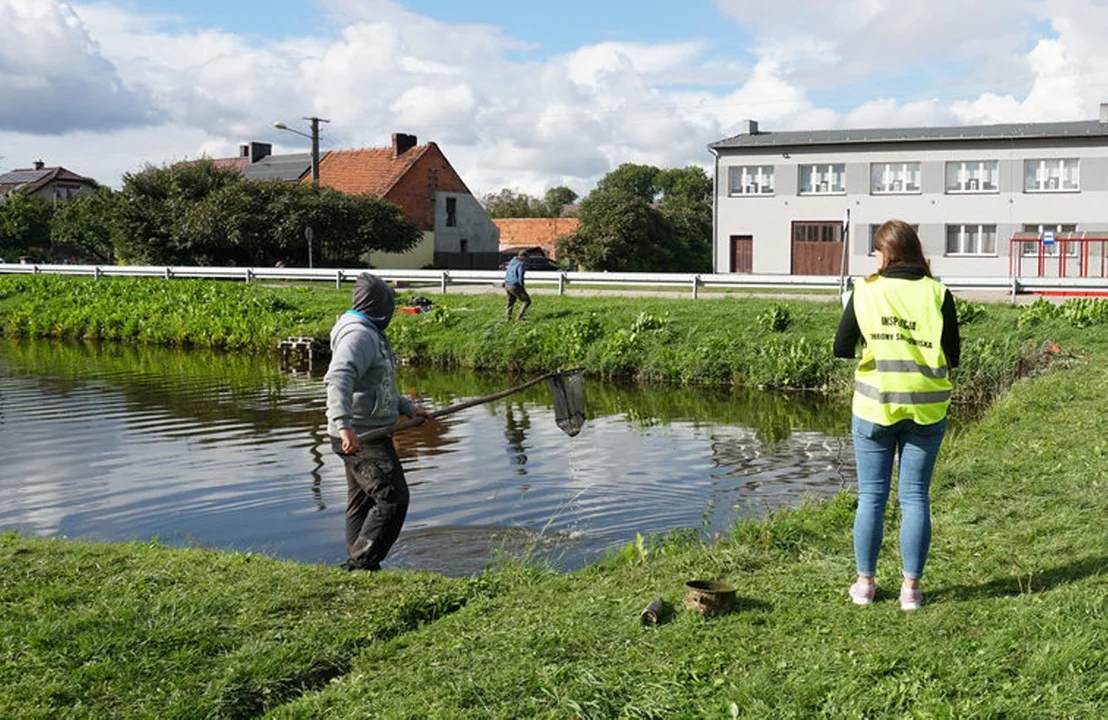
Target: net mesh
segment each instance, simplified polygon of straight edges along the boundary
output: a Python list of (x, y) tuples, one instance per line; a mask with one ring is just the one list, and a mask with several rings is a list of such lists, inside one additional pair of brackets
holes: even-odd
[(583, 370), (575, 370), (557, 374), (547, 378), (547, 383), (553, 399), (556, 424), (570, 437), (576, 436), (580, 432), (585, 421), (585, 404), (583, 386)]

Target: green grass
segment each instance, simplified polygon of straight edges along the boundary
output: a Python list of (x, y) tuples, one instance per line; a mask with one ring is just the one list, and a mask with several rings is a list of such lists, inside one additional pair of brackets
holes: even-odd
[(470, 599), (495, 587), (484, 578), (450, 579), (421, 573), (352, 574), (330, 568), (278, 561), (259, 555), (176, 550), (155, 545), (113, 545), (23, 538), (11, 533), (0, 536), (0, 564), (4, 576), (0, 599), (0, 718), (108, 717), (251, 717), (347, 672), (354, 657), (372, 646), (457, 609)]
[[(831, 340), (841, 312), (837, 303), (742, 295), (706, 300), (670, 297), (586, 297), (538, 295), (525, 323), (505, 323), (502, 293), (433, 296), (437, 307), (431, 314), (397, 315), (388, 331), (399, 357), (410, 364), (529, 374), (580, 366), (592, 377), (641, 382), (849, 391), (853, 364), (832, 358)], [(317, 284), (288, 286), (190, 280), (40, 276), (0, 276), (0, 332), (12, 337), (61, 338), (275, 352), (277, 341), (293, 334), (326, 337), (336, 316), (349, 306), (349, 292)], [(1001, 304), (958, 303), (965, 318), (963, 366), (954, 373), (956, 403), (980, 403), (995, 395), (1019, 376), (1043, 364), (1042, 349), (1049, 340), (1076, 354), (1098, 340), (1108, 320), (1108, 301), (1075, 300), (1058, 309), (1044, 303), (1022, 308)], [(422, 291), (402, 288), (397, 299), (401, 304)]]

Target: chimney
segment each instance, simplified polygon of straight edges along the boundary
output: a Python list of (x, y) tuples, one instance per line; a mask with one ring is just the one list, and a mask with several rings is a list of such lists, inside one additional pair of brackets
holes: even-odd
[(1104, 124), (1108, 124), (1108, 103), (1101, 103), (1099, 107), (1100, 111), (1099, 118), (1100, 123)]
[(755, 120), (748, 119), (743, 121), (743, 134), (752, 135), (756, 135), (759, 131), (758, 126), (758, 122)]
[(394, 133), (392, 136), (392, 145), (394, 157), (400, 156), (417, 145), (417, 137), (413, 135), (401, 133)]
[(269, 143), (255, 142), (249, 142), (249, 162), (252, 164), (257, 162), (272, 154), (272, 145)]
[(34, 170), (43, 170), (45, 166), (43, 160), (36, 160), (33, 164)]

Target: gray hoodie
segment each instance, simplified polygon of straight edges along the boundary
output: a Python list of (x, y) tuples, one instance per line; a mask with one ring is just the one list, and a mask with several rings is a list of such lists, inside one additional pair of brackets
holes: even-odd
[[(397, 392), (395, 378), (396, 360), (388, 340), (378, 323), (386, 325), (392, 313), (392, 290), (377, 278), (365, 273), (356, 282), (354, 297), (356, 309), (341, 315), (331, 332), (331, 362), (324, 379), (327, 390), (328, 435), (338, 437), (340, 428), (351, 428), (360, 433), (371, 429), (394, 425), (400, 414), (411, 416), (417, 408), (412, 401)], [(364, 300), (367, 287), (375, 302), (367, 306)]]

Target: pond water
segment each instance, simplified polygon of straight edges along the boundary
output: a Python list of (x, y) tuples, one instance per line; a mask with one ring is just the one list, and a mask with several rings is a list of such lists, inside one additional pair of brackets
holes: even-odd
[[(274, 358), (101, 345), (79, 345), (0, 338), (0, 489), (7, 497), (0, 510), (0, 527), (29, 534), (111, 541), (156, 541), (173, 545), (260, 552), (312, 563), (337, 563), (344, 558), (342, 532), (346, 490), (341, 460), (330, 451), (324, 418), (324, 387), (318, 375), (285, 373)], [(396, 436), (412, 493), (408, 521), (385, 565), (460, 575), (478, 573), (498, 556), (530, 554), (565, 570), (580, 567), (636, 538), (681, 527), (725, 533), (739, 517), (759, 517), (774, 508), (800, 502), (805, 495), (830, 496), (855, 479), (848, 406), (816, 396), (704, 389), (623, 387), (586, 380), (587, 423), (579, 435), (570, 439), (555, 424), (551, 399), (545, 385), (452, 415)], [(528, 378), (415, 370), (400, 373), (400, 386), (416, 391), (425, 405), (435, 408), (506, 389)]]

